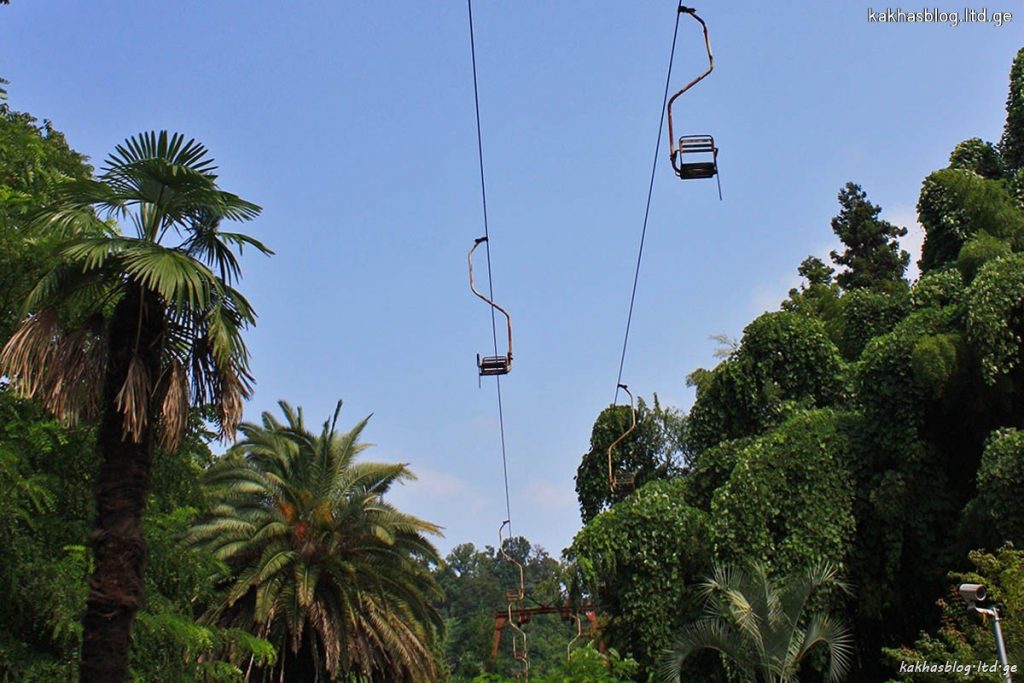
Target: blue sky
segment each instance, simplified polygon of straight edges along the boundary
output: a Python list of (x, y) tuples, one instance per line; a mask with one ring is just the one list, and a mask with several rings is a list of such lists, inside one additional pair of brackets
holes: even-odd
[[(176, 129), (205, 142), (221, 166), (221, 186), (263, 206), (263, 217), (244, 228), (278, 252), (272, 259), (246, 256), (243, 286), (261, 317), (248, 336), (258, 387), (246, 413), (252, 420), (281, 398), (304, 407), (311, 422), (327, 418), (337, 398), (344, 398), (343, 425), (374, 412), (367, 434), (374, 459), (407, 462), (421, 478), (393, 494), (398, 505), (445, 526), (444, 551), (459, 542), (495, 543), (504, 508), (493, 379), (478, 390), (474, 355), (490, 348), (489, 312), (468, 290), (465, 252), (483, 231), (477, 170), (468, 28), (465, 2), (37, 2), (17, 0), (0, 10), (0, 76), (8, 79), (11, 106), (53, 120), (75, 147), (99, 162), (120, 140), (141, 130)], [(891, 221), (912, 226), (920, 183), (964, 137), (999, 138), (1011, 59), (1021, 43), (1024, 8), (1015, 0), (988, 9), (1019, 14), (1005, 26), (869, 23), (869, 3), (844, 2), (719, 2), (697, 6), (711, 28), (717, 69), (679, 103), (679, 132), (712, 133), (719, 144), (724, 201), (719, 203), (713, 181), (679, 182), (662, 162), (657, 178), (624, 378), (637, 393), (686, 409), (694, 399), (683, 378), (694, 368), (714, 364), (712, 334), (739, 335), (746, 322), (783, 299), (804, 256), (829, 252), (837, 189), (848, 180), (859, 182)], [(515, 328), (516, 367), (503, 383), (514, 530), (558, 554), (580, 526), (572, 480), (595, 416), (612, 400), (675, 12), (673, 2), (522, 2), (474, 1), (496, 301), (511, 310)], [(677, 87), (703, 67), (699, 29), (683, 22), (675, 69)]]

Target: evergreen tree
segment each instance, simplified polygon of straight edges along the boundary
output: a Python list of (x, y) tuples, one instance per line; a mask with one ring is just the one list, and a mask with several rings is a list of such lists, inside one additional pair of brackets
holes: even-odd
[(1005, 166), (1011, 171), (1024, 167), (1024, 47), (1018, 51), (1010, 71), (1010, 84), (1006, 107), (1007, 116), (1004, 131), (999, 144)]
[(846, 247), (843, 253), (831, 251), (831, 258), (836, 264), (848, 268), (837, 275), (837, 282), (845, 290), (883, 286), (887, 283), (900, 281), (909, 262), (910, 255), (899, 247), (898, 238), (907, 235), (907, 230), (879, 218), (881, 208), (868, 200), (866, 194), (859, 185), (849, 181), (838, 194), (841, 211), (831, 222), (832, 229)]
[(807, 280), (808, 284), (808, 288), (818, 285), (831, 285), (835, 271), (824, 263), (821, 259), (813, 256), (809, 256), (798, 266), (798, 274)]

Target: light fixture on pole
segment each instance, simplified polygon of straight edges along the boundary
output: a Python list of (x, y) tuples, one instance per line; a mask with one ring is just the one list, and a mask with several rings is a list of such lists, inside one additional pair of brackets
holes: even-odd
[(981, 584), (964, 583), (959, 586), (959, 593), (969, 609), (984, 615), (992, 617), (993, 628), (999, 660), (1002, 668), (1002, 672), (1007, 683), (1012, 683), (1001, 626), (1001, 618), (997, 609), (994, 605), (986, 607), (982, 607), (977, 604), (987, 601), (987, 588)]

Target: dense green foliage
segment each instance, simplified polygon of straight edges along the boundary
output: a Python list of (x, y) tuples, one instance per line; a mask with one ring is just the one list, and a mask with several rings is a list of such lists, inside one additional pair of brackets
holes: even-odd
[(40, 126), (35, 118), (28, 114), (12, 110), (6, 103), (4, 93), (0, 88), (0, 339), (6, 341), (22, 316), (22, 306), (29, 292), (42, 274), (55, 263), (55, 251), (61, 240), (47, 232), (32, 229), (29, 218), (54, 198), (59, 181), (87, 179), (92, 171), (85, 158), (71, 149), (62, 134), (47, 120)]
[[(602, 655), (591, 643), (586, 646), (573, 650), (567, 658), (563, 656), (553, 670), (546, 674), (536, 675), (531, 673), (530, 679), (536, 683), (631, 683), (635, 681), (638, 669), (637, 663), (630, 658), (623, 658), (613, 649)], [(496, 674), (483, 674), (473, 679), (471, 683), (513, 683), (514, 679)]]
[(799, 413), (775, 429), (742, 448), (726, 481), (716, 489), (711, 504), (710, 522), (715, 561), (734, 563), (755, 561), (768, 562), (778, 571), (797, 570), (822, 559), (840, 563), (854, 535), (853, 483), (848, 462), (849, 445), (844, 417), (827, 410)]
[(778, 424), (796, 408), (829, 405), (841, 395), (843, 390), (841, 373), (844, 363), (838, 350), (826, 333), (824, 325), (818, 320), (794, 312), (781, 311), (763, 314), (746, 328), (739, 349), (712, 371), (698, 387), (697, 399), (688, 419), (688, 445), (697, 452), (726, 440), (754, 435), (773, 425)]
[(990, 180), (971, 171), (957, 168), (947, 168), (933, 173), (925, 179), (917, 206), (919, 219), (926, 233), (920, 264), (922, 271), (926, 272), (955, 261), (962, 246), (975, 234), (982, 232), (1001, 239), (1019, 240), (1021, 231), (1024, 227), (1024, 214), (1005, 184), (998, 180)]
[(687, 504), (685, 491), (687, 479), (677, 478), (670, 481), (651, 482), (598, 516), (579, 533), (566, 555), (577, 571), (578, 590), (584, 591), (597, 599), (607, 620), (605, 634), (612, 645), (636, 658), (645, 671), (652, 671), (659, 652), (668, 646), (673, 630), (695, 614), (696, 604), (693, 598), (693, 588), (698, 578), (709, 569), (708, 559), (710, 546), (708, 513)]
[[(9, 598), (0, 605), (0, 678), (36, 683), (76, 680), (81, 634), (80, 614), (85, 598), (89, 558), (84, 544), (92, 519), (92, 486), (98, 465), (91, 429), (67, 431), (33, 404), (15, 398), (5, 389), (0, 392), (0, 537), (0, 584)], [(144, 531), (151, 550), (147, 586), (148, 602), (135, 624), (131, 674), (135, 680), (195, 681), (207, 676), (210, 681), (241, 681), (241, 665), (252, 656), (261, 661), (272, 661), (276, 653), (270, 644), (245, 632), (197, 625), (193, 619), (192, 605), (213, 595), (214, 558), (185, 550), (179, 540), (204, 502), (199, 483), (201, 472), (212, 460), (208, 449), (199, 438), (189, 438), (177, 452), (163, 454), (155, 474), (154, 494)]]
[[(902, 280), (907, 260), (896, 240), (904, 231), (880, 219), (880, 212), (852, 182), (840, 191), (840, 210), (831, 226), (846, 248), (831, 255), (840, 272), (811, 256), (798, 266), (805, 283), (791, 292), (779, 311), (764, 313), (747, 326), (738, 345), (715, 368), (696, 370), (687, 380), (698, 392), (685, 423), (684, 444), (688, 467), (669, 481), (648, 484), (587, 522), (566, 555), (609, 611), (608, 644), (635, 656), (646, 674), (652, 653), (663, 647), (664, 626), (694, 634), (694, 569), (717, 563), (761, 563), (770, 581), (829, 561), (838, 567), (855, 592), (853, 599), (834, 594), (825, 602), (850, 627), (855, 650), (851, 680), (883, 680), (898, 672), (899, 659), (994, 661), (991, 638), (961, 604), (934, 603), (951, 577), (986, 581), (1011, 613), (1010, 597), (1019, 586), (1020, 552), (1005, 548), (993, 557), (982, 550), (1023, 542), (1024, 428), (1024, 200), (1024, 51), (1013, 65), (1006, 129), (998, 147), (974, 137), (955, 146), (948, 167), (930, 174), (923, 184), (917, 210), (926, 234), (918, 282)], [(717, 659), (688, 658), (683, 680), (718, 680), (722, 670)], [(734, 680), (780, 680), (736, 666), (743, 657), (731, 652)], [(645, 545), (643, 538), (667, 531), (674, 537)], [(654, 505), (664, 491), (671, 491), (672, 504)], [(965, 573), (967, 557), (978, 566), (978, 574)], [(661, 586), (659, 596), (641, 590), (645, 586)], [(649, 565), (640, 562), (647, 552), (658, 559)]]

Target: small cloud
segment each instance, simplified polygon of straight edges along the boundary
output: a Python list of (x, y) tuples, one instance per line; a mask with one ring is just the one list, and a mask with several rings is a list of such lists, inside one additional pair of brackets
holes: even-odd
[(552, 511), (575, 510), (577, 503), (575, 492), (571, 487), (554, 485), (547, 482), (534, 480), (528, 486), (527, 496), (538, 508)]
[(440, 497), (464, 495), (470, 494), (473, 490), (469, 483), (452, 474), (420, 467), (415, 470), (416, 479), (407, 485), (418, 493)]

